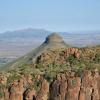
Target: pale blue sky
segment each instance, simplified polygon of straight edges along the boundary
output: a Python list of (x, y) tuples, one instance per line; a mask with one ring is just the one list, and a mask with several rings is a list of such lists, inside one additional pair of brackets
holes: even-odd
[(0, 0), (0, 32), (3, 32), (9, 30), (13, 30), (27, 28), (31, 27), (34, 28), (41, 28), (53, 31), (84, 31), (93, 30), (95, 31), (100, 30), (100, 0)]

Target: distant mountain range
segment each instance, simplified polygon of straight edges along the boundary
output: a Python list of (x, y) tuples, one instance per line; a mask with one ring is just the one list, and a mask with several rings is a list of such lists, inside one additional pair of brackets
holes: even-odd
[(16, 38), (14, 37), (19, 38), (27, 38), (34, 37), (38, 37), (41, 36), (39, 37), (43, 36), (44, 33), (44, 35), (49, 33), (50, 32), (43, 29), (33, 29), (29, 28), (27, 29), (20, 30), (12, 31), (8, 31), (4, 33), (2, 33), (0, 34), (0, 38)]
[[(51, 33), (52, 33), (52, 32), (42, 29), (35, 29), (30, 28), (26, 29), (13, 31), (9, 31), (2, 33), (0, 33), (0, 42), (12, 43), (16, 43), (21, 42), (19, 43), (23, 42), (27, 44), (28, 42), (32, 42), (35, 43), (33, 42), (37, 43), (35, 42), (39, 43), (37, 42), (42, 43), (44, 41), (45, 37)], [(75, 46), (83, 46), (96, 44), (100, 44), (100, 32), (96, 31), (90, 32), (83, 31), (85, 32), (78, 32), (76, 33), (72, 32), (74, 33), (62, 32), (58, 32), (64, 39), (66, 42)]]
[[(42, 44), (45, 39), (45, 37), (46, 37), (51, 33), (53, 32), (42, 29), (35, 29), (29, 28), (27, 29), (12, 31), (10, 31), (2, 33), (0, 33), (0, 58), (7, 58), (11, 60), (11, 59), (15, 59), (25, 54), (35, 48)], [(68, 44), (72, 44), (70, 45), (81, 47), (89, 45), (96, 45), (100, 44), (100, 32), (99, 32), (93, 31), (95, 32), (78, 32), (76, 33), (72, 32), (74, 33), (62, 32), (58, 32), (64, 39), (64, 41)]]

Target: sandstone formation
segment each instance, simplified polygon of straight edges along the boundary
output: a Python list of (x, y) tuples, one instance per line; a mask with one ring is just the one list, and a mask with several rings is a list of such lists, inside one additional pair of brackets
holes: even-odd
[[(52, 100), (100, 100), (100, 85), (99, 87), (100, 80), (100, 76), (97, 70), (91, 71), (85, 70), (84, 69), (83, 74), (81, 77), (75, 76), (77, 75), (73, 72), (71, 72), (59, 73), (53, 81), (49, 84), (49, 83), (43, 76), (39, 75), (40, 76), (35, 78), (37, 79), (33, 79), (40, 82), (39, 83), (39, 89), (37, 92), (34, 88), (35, 86), (34, 81), (31, 82), (33, 83), (28, 83), (28, 81), (27, 79), (26, 86), (25, 85), (25, 80), (22, 78), (19, 80), (14, 81), (10, 86), (9, 88), (2, 88), (2, 91), (4, 95), (0, 99), (1, 100), (49, 100), (47, 99)], [(27, 87), (28, 84), (33, 85), (33, 87), (31, 88)]]

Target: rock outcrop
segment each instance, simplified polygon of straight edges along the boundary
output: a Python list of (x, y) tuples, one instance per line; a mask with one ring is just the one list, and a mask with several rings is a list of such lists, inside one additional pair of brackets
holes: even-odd
[(98, 86), (100, 78), (99, 80), (100, 75), (99, 77), (98, 72), (96, 72), (84, 71), (84, 75), (81, 75), (84, 77), (78, 77), (74, 75), (70, 75), (72, 74), (70, 72), (69, 76), (66, 76), (66, 74), (62, 74), (62, 72), (59, 76), (58, 74), (57, 77), (53, 83), (52, 84), (50, 88), (51, 88), (50, 90), (51, 96), (51, 100), (99, 100), (100, 98), (100, 91)]
[(78, 59), (80, 58), (82, 54), (81, 50), (80, 50), (76, 48), (66, 48), (68, 49), (60, 50), (61, 51), (57, 50), (56, 52), (56, 50), (43, 53), (39, 56), (37, 58), (37, 63), (41, 63), (42, 62), (44, 66), (46, 66), (53, 62), (54, 62), (60, 65), (65, 64), (67, 64), (68, 61), (66, 61), (67, 58), (72, 57)]
[[(8, 87), (9, 88), (5, 87), (1, 89), (0, 87), (0, 93), (1, 91), (4, 95), (3, 94), (1, 98), (0, 96), (0, 100), (49, 100), (47, 99), (52, 100), (100, 100), (100, 84), (99, 86), (100, 80), (100, 76), (97, 70), (92, 71), (84, 70), (81, 76), (76, 76), (75, 72), (68, 72), (60, 73), (56, 76), (50, 84), (43, 76), (39, 75), (37, 75), (39, 76), (33, 79), (31, 83), (27, 79), (26, 82), (24, 78), (22, 78), (19, 80), (13, 81), (13, 83)], [(38, 92), (35, 88), (36, 87), (34, 82), (34, 80), (39, 82), (38, 86), (39, 88)], [(29, 76), (31, 77), (30, 74)], [(31, 86), (33, 87), (28, 87)]]
[(46, 79), (45, 80), (43, 76), (40, 76), (38, 80), (40, 81), (40, 89), (38, 93), (37, 92), (36, 100), (48, 100), (49, 96), (48, 98), (49, 90), (49, 84)]

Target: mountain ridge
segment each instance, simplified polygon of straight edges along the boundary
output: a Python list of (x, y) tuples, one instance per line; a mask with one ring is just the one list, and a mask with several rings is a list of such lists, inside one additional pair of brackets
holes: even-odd
[[(20, 66), (20, 63), (22, 66), (23, 62), (25, 64), (33, 63), (32, 60), (33, 62), (36, 58), (37, 57), (42, 53), (48, 51), (49, 50), (60, 49), (70, 47), (69, 45), (64, 42), (63, 38), (56, 33), (51, 33), (53, 34), (48, 35), (43, 43), (38, 47), (27, 54), (23, 56), (12, 62), (8, 63), (1, 68), (1, 70), (4, 66), (4, 68), (9, 67), (7, 68), (11, 67), (9, 68), (13, 67), (11, 68), (18, 66)], [(31, 62), (30, 60), (31, 58)]]

